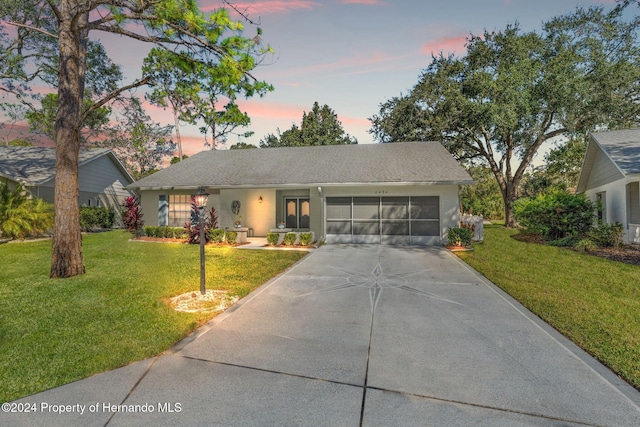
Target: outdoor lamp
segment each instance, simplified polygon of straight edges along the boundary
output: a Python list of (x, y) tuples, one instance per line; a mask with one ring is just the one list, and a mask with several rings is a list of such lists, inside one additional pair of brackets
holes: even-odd
[(204, 209), (204, 207), (206, 207), (208, 199), (209, 194), (205, 191), (204, 187), (200, 187), (199, 186), (198, 191), (194, 197), (195, 198), (195, 202), (197, 206), (200, 210)]
[(202, 295), (206, 295), (205, 270), (204, 245), (205, 243), (204, 218), (204, 209), (207, 203), (209, 194), (205, 191), (204, 187), (199, 187), (198, 191), (194, 197), (195, 203), (199, 210), (199, 218), (200, 262), (200, 291)]

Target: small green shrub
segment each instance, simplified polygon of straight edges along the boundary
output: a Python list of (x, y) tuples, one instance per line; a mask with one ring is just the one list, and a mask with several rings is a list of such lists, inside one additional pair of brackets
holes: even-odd
[(304, 246), (308, 246), (311, 242), (313, 237), (313, 234), (309, 232), (301, 232), (299, 236), (299, 241), (300, 245)]
[(150, 237), (160, 238), (164, 238), (181, 239), (185, 237), (185, 232), (184, 228), (180, 227), (158, 226), (144, 226), (144, 232), (145, 236)]
[(279, 238), (279, 233), (271, 232), (270, 232), (266, 234), (266, 238), (269, 245), (273, 246), (277, 245)]
[(104, 229), (108, 229), (112, 228), (115, 220), (115, 212), (111, 209), (104, 207), (92, 207), (82, 206), (79, 211), (80, 219), (80, 226), (83, 231), (89, 231), (97, 228)]
[(467, 246), (471, 245), (473, 233), (472, 229), (468, 228), (458, 227), (449, 228), (447, 235), (448, 244), (458, 246)]
[(283, 244), (286, 246), (290, 246), (294, 244), (296, 240), (296, 233), (292, 232), (288, 232), (290, 233), (286, 233), (284, 237)]
[(613, 247), (618, 249), (622, 241), (623, 235), (623, 226), (618, 221), (614, 224), (609, 225), (600, 223), (597, 227), (594, 227), (587, 233), (589, 238), (599, 247)]
[(214, 229), (209, 231), (209, 241), (213, 242), (214, 243), (223, 243), (224, 241), (225, 234), (225, 230), (221, 229)]
[(583, 194), (574, 195), (563, 191), (553, 191), (548, 193), (543, 193), (532, 199), (520, 199), (514, 205), (514, 212), (519, 223), (533, 233), (540, 234), (545, 240), (555, 240), (574, 235), (583, 235), (590, 229), (594, 218), (594, 204)]
[(156, 226), (144, 226), (143, 229), (144, 231), (144, 235), (148, 237), (157, 237), (158, 229), (158, 227)]
[(235, 244), (237, 239), (237, 234), (239, 234), (235, 231), (226, 231), (225, 236), (226, 242), (229, 244)]
[(584, 252), (588, 252), (593, 250), (597, 247), (593, 242), (593, 241), (588, 238), (586, 238), (581, 240), (577, 243), (575, 247), (577, 251)]
[(184, 228), (182, 227), (173, 227), (174, 233), (174, 238), (184, 239), (186, 238), (186, 234)]
[(164, 226), (163, 229), (163, 234), (165, 238), (182, 239), (186, 237), (185, 229), (182, 227), (174, 227)]

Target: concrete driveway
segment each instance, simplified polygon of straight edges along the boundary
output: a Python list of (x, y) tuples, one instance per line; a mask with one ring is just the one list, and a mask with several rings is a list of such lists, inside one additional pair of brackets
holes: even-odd
[(170, 353), (20, 400), (37, 406), (37, 413), (0, 413), (0, 425), (98, 425), (121, 426), (140, 425), (303, 426), (640, 426), (640, 394), (565, 339), (447, 251), (439, 248), (331, 245), (316, 250), (290, 270), (264, 286), (174, 348)]

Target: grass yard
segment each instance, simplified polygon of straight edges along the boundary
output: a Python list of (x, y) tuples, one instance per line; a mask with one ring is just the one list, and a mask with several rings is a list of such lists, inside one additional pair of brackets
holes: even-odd
[[(216, 313), (182, 313), (172, 310), (164, 301), (169, 298), (200, 287), (199, 250), (198, 245), (163, 244), (128, 241), (131, 235), (121, 230), (84, 236), (83, 241), (86, 275), (67, 279), (49, 279), (51, 241), (30, 242), (0, 245), (0, 402), (5, 402), (58, 386), (161, 353), (213, 317)], [(242, 297), (303, 257), (307, 253), (299, 251), (240, 250), (223, 247), (206, 247), (207, 289), (223, 289)]]
[(498, 226), (485, 227), (485, 242), (475, 245), (475, 251), (458, 253), (458, 256), (582, 348), (595, 357), (635, 387), (640, 389), (640, 267), (604, 259), (561, 248), (519, 241), (511, 238), (517, 231)]

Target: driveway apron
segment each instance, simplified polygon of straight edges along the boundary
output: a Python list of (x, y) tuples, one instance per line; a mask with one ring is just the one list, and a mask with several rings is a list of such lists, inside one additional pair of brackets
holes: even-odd
[(101, 404), (94, 412), (58, 414), (0, 414), (0, 425), (127, 425), (314, 426), (636, 426), (640, 425), (640, 394), (443, 248), (396, 247), (377, 245), (329, 245), (316, 250), (284, 274), (272, 280), (162, 356), (29, 397), (20, 401), (53, 404)]

